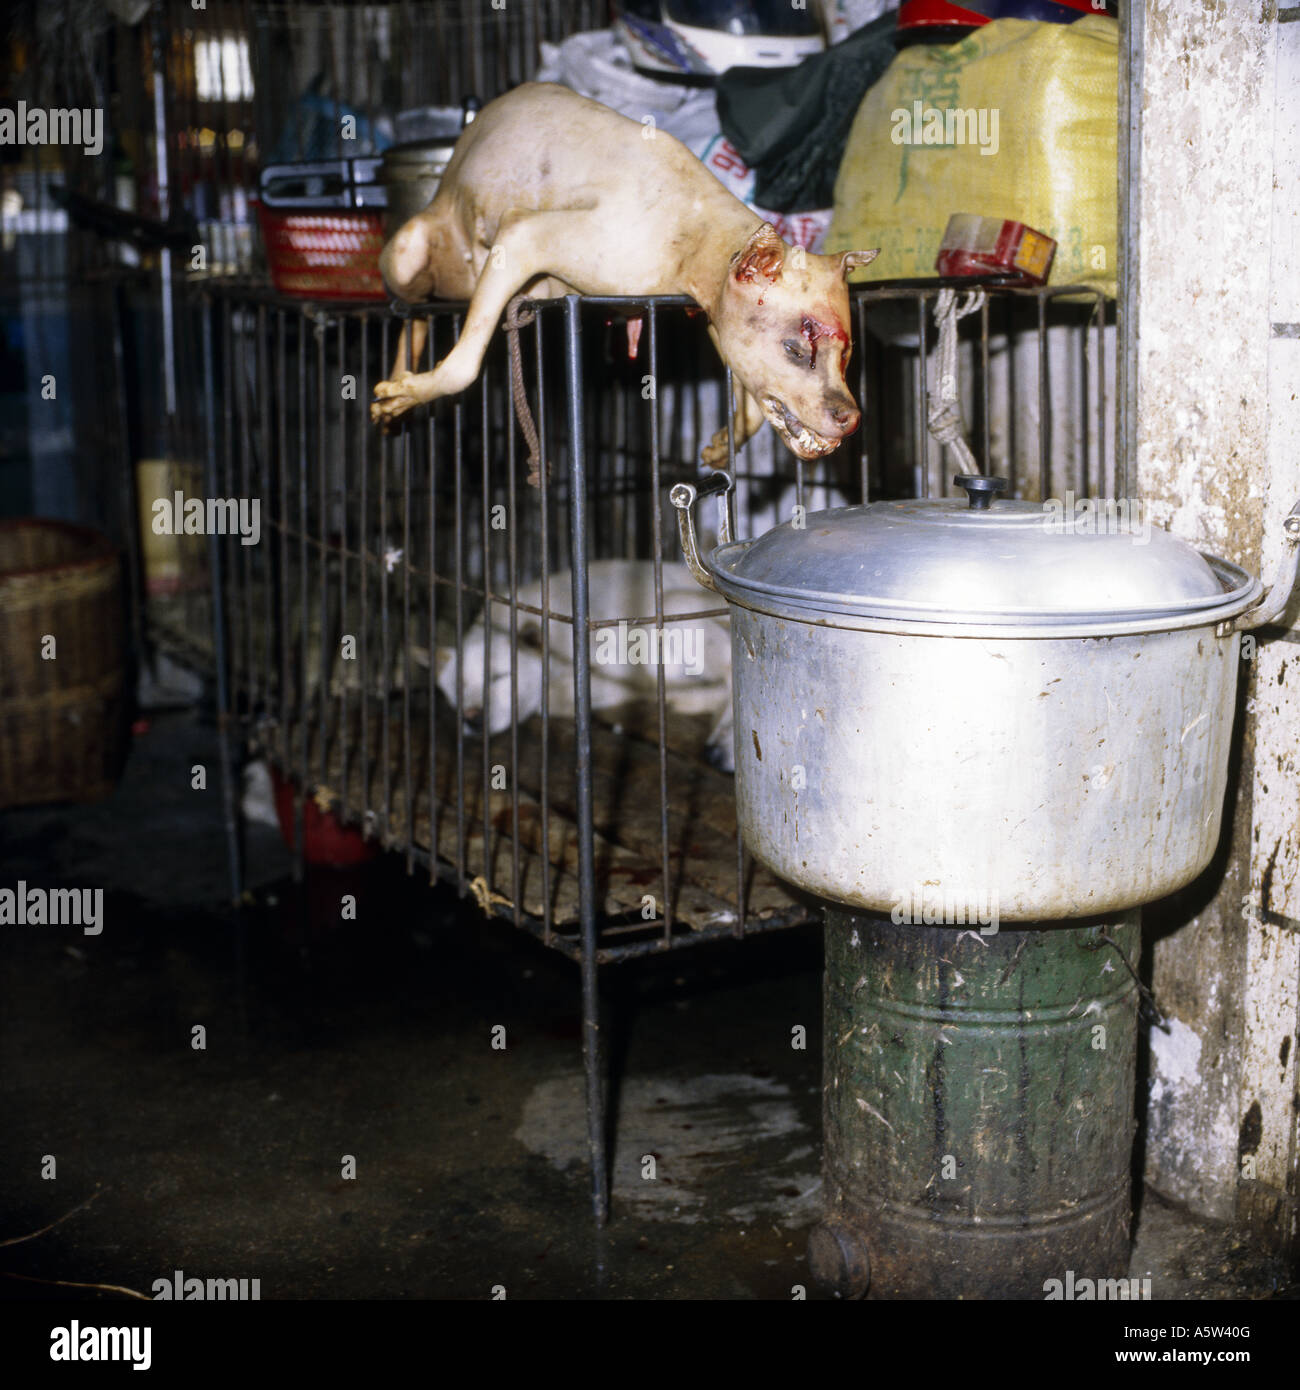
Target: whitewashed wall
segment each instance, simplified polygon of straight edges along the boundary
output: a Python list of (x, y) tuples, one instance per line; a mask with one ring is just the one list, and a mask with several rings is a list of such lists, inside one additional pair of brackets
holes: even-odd
[[(1280, 520), (1300, 493), (1300, 263), (1297, 218), (1300, 201), (1300, 22), (1280, 22), (1271, 7), (1226, 6), (1202, 0), (1152, 0), (1133, 12), (1143, 50), (1140, 157), (1137, 314), (1136, 477), (1157, 521), (1251, 569), (1267, 571), (1280, 552)], [(1154, 985), (1174, 1021), (1169, 1036), (1153, 1032), (1147, 1178), (1156, 1188), (1208, 1216), (1243, 1219), (1272, 1244), (1295, 1240), (1297, 991), (1300, 986), (1300, 638), (1292, 605), (1290, 629), (1268, 635), (1247, 667), (1248, 710), (1233, 824), (1220, 861), (1185, 897), (1145, 913), (1148, 938), (1155, 937)]]

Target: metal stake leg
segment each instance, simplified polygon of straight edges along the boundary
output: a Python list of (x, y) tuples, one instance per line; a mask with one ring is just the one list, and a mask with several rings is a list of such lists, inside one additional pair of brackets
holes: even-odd
[(576, 794), (580, 920), (582, 943), (583, 1047), (593, 1208), (597, 1225), (604, 1225), (608, 1214), (608, 1194), (600, 1038), (593, 833), (589, 616), (583, 418), (584, 407), (579, 298), (574, 294), (565, 298), (566, 357), (570, 437), (569, 503), (571, 531), (575, 717), (577, 761)]

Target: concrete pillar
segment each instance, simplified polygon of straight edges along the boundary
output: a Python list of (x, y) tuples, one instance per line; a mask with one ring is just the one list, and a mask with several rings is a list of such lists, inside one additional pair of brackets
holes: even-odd
[[(1130, 447), (1130, 485), (1156, 522), (1264, 576), (1280, 551), (1280, 520), (1300, 493), (1300, 181), (1300, 11), (1199, 0), (1150, 0), (1130, 9), (1127, 51), (1133, 68), (1129, 186), (1135, 190), (1127, 226), (1128, 294), (1120, 288), (1128, 357), (1121, 362), (1120, 436)], [(1153, 1031), (1146, 1171), (1150, 1184), (1206, 1216), (1241, 1219), (1274, 1246), (1295, 1240), (1297, 995), (1300, 985), (1300, 643), (1293, 604), (1288, 628), (1267, 630), (1245, 667), (1245, 707), (1232, 813), (1217, 860), (1194, 886), (1146, 913), (1147, 940), (1154, 941), (1154, 990), (1173, 1021), (1170, 1035)]]

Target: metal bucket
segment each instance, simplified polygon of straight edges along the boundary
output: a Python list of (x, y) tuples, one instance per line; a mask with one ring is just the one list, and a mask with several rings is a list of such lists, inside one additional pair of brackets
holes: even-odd
[(981, 934), (978, 920), (964, 927), (915, 924), (828, 907), (825, 926), (824, 1063), (825, 1218), (809, 1237), (809, 1262), (814, 1278), (845, 1297), (1044, 1299), (1056, 1280), (1123, 1280), (1128, 1266), (1138, 988), (1119, 951), (1135, 962), (1139, 945), (1138, 913), (1084, 926), (1054, 925)]

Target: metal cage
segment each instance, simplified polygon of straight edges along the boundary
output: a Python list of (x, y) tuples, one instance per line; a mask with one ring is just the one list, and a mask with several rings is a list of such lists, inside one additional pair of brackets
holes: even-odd
[[(653, 695), (612, 709), (592, 708), (592, 640), (618, 622), (662, 628), (726, 617), (704, 590), (692, 612), (664, 616), (663, 565), (679, 558), (668, 489), (700, 475), (699, 448), (725, 422), (731, 384), (688, 301), (569, 298), (544, 303), (520, 337), (524, 381), (546, 464), (535, 487), (528, 485), (502, 333), (476, 385), (384, 437), (368, 420), (370, 389), (392, 366), (401, 321), (385, 306), (316, 304), (279, 298), (249, 281), (198, 283), (180, 313), (186, 400), (201, 404), (183, 435), (210, 497), (260, 500), (260, 544), (229, 534), (207, 539), (211, 586), (152, 600), (149, 626), (161, 643), (210, 663), (217, 676), (228, 787), (246, 739), (295, 783), (300, 853), (305, 800), (312, 798), (427, 873), (576, 961), (582, 970), (593, 1194), (598, 1220), (607, 1209), (597, 990), (598, 966), (722, 937), (741, 937), (812, 920), (819, 909), (747, 856), (738, 834), (730, 776), (707, 761), (701, 717), (675, 713), (660, 666)], [(974, 451), (987, 471), (1010, 474), (1016, 495), (1115, 493), (1111, 327), (1100, 295), (1071, 289), (991, 291), (960, 337), (963, 409)], [(944, 451), (927, 433), (928, 372), (936, 337), (930, 318), (940, 281), (854, 291), (857, 357), (852, 382), (864, 409), (860, 433), (814, 469), (787, 453), (768, 428), (738, 452), (727, 432), (740, 535), (788, 519), (788, 508), (945, 492)], [(467, 722), (460, 692), (476, 620), (499, 621), (507, 648), (473, 647), (487, 690), (496, 660), (518, 714), (522, 629), (545, 621), (539, 713), (494, 735)], [(591, 616), (590, 566), (603, 560), (653, 562), (654, 610)], [(430, 364), (455, 343), (465, 306), (424, 305)], [(453, 654), (460, 674), (453, 699), (438, 684), (439, 657)], [(235, 797), (226, 799), (233, 888), (239, 890)], [(547, 707), (554, 689), (571, 690), (571, 715)], [(646, 328), (633, 360), (625, 324), (637, 318)], [(205, 617), (213, 637), (205, 654), (196, 638)]]
[[(535, 71), (538, 44), (602, 22), (602, 4), (528, 0), (499, 10), (466, 0), (362, 5), (232, 3), (216, 12), (168, 0), (132, 40), (114, 33), (123, 103), (115, 119), (135, 172), (139, 206), (163, 222), (183, 206), (209, 255), (205, 270), (164, 249), (145, 255), (157, 269), (161, 326), (142, 351), (159, 379), (141, 399), (141, 455), (163, 454), (168, 492), (259, 502), (261, 542), (245, 546), (237, 534), (176, 538), (177, 575), (151, 585), (138, 543), (129, 547), (138, 637), (215, 677), (232, 899), (242, 893), (236, 771), (247, 748), (261, 750), (296, 787), (297, 853), (303, 854), (305, 800), (313, 798), (419, 868), (581, 966), (593, 1203), (599, 1220), (608, 1206), (596, 974), (603, 964), (808, 922), (819, 910), (745, 855), (728, 775), (706, 760), (706, 723), (672, 708), (661, 667), (649, 698), (616, 708), (592, 707), (590, 638), (624, 621), (659, 628), (725, 616), (710, 597), (664, 621), (662, 567), (678, 556), (668, 488), (698, 477), (700, 447), (726, 425), (732, 384), (686, 300), (567, 299), (542, 304), (521, 337), (523, 381), (548, 469), (529, 487), (502, 334), (475, 385), (385, 437), (368, 422), (369, 391), (391, 369), (400, 323), (387, 305), (280, 298), (257, 276), (248, 197), (269, 158), (333, 157), (374, 148), (384, 114), (498, 94)], [(975, 456), (1023, 497), (1125, 494), (1115, 443), (1113, 309), (1094, 291), (995, 289), (960, 329), (961, 407)], [(741, 536), (789, 519), (789, 509), (943, 493), (952, 470), (927, 427), (938, 281), (854, 290), (854, 389), (864, 413), (859, 434), (812, 469), (788, 454), (768, 429), (728, 457)], [(468, 725), (460, 688), (450, 701), (437, 685), (440, 648), (464, 671), (467, 636), (495, 604), (505, 616), (507, 687), (517, 710), (521, 630), (537, 618), (568, 633), (567, 643), (542, 642), (541, 709), (494, 736)], [(122, 285), (138, 288), (140, 256), (121, 255), (105, 319), (114, 334), (102, 367), (116, 399), (124, 532), (150, 499), (130, 464)], [(648, 610), (592, 616), (593, 563), (650, 561), (657, 580)], [(430, 361), (445, 355), (459, 333), (464, 305), (424, 305)], [(549, 705), (555, 664), (572, 714)], [(358, 118), (355, 141), (337, 142), (341, 113)], [(625, 325), (644, 321), (638, 352)], [(30, 190), (41, 227), (42, 183)]]

